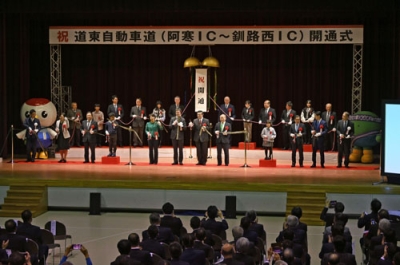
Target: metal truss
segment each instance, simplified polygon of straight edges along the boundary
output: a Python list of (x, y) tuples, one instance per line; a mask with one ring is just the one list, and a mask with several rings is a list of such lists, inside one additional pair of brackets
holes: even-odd
[(363, 44), (354, 44), (353, 47), (353, 64), (352, 85), (352, 114), (362, 110), (362, 77), (363, 55)]
[(66, 112), (70, 105), (72, 96), (72, 88), (69, 86), (62, 86), (62, 73), (61, 68), (62, 64), (61, 63), (62, 59), (61, 52), (61, 45), (50, 45), (50, 74), (51, 100), (55, 106), (57, 110), (58, 114)]

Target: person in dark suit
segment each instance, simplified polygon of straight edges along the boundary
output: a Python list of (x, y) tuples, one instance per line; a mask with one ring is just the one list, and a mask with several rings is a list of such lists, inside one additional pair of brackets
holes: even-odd
[(29, 113), (31, 117), (27, 117), (24, 122), (24, 126), (26, 129), (26, 135), (25, 133), (26, 141), (26, 146), (27, 158), (26, 162), (34, 162), (35, 160), (37, 147), (37, 143), (39, 140), (38, 135), (37, 135), (41, 128), (40, 121), (40, 120), (36, 118), (36, 111), (32, 108)]
[(162, 258), (164, 259), (165, 257), (165, 252), (164, 248), (162, 244), (157, 238), (159, 234), (159, 230), (157, 226), (155, 225), (150, 225), (146, 231), (143, 231), (142, 236), (143, 241), (139, 244), (142, 248), (142, 250), (157, 254), (158, 255)]
[(8, 244), (7, 249), (9, 249), (13, 251), (25, 252), (27, 249), (26, 241), (26, 236), (23, 236), (16, 234), (17, 226), (16, 222), (12, 219), (10, 219), (5, 222), (5, 226), (6, 234), (1, 235), (0, 238), (0, 242), (9, 241)]
[[(346, 244), (345, 240), (343, 236), (338, 235), (334, 237), (333, 242), (335, 249), (333, 253), (338, 255), (339, 257), (340, 262), (345, 264), (348, 265), (357, 265), (356, 261), (355, 256), (349, 253), (345, 253), (344, 251)], [(321, 265), (328, 265), (329, 260), (332, 253), (328, 253), (326, 254), (325, 254), (321, 262)]]
[(277, 238), (276, 237), (276, 242), (279, 243), (283, 241), (284, 239), (284, 231), (287, 229), (292, 230), (294, 234), (293, 243), (302, 245), (303, 246), (307, 245), (306, 244), (306, 232), (298, 227), (299, 221), (297, 217), (293, 215), (288, 215), (284, 230), (280, 232)]
[(224, 104), (222, 104), (220, 105), (220, 109), (218, 110), (218, 114), (219, 118), (223, 113), (226, 117), (226, 122), (230, 124), (232, 124), (233, 121), (236, 117), (235, 107), (230, 102), (230, 98), (229, 96), (225, 96), (224, 99)]
[(180, 244), (176, 242), (174, 242), (169, 245), (169, 250), (172, 258), (170, 262), (171, 265), (190, 265), (189, 263), (180, 259), (180, 258), (182, 254), (182, 248)]
[(313, 164), (312, 164), (311, 168), (315, 168), (316, 166), (316, 153), (319, 148), (320, 154), (320, 159), (321, 167), (324, 168), (325, 159), (324, 156), (324, 139), (327, 132), (327, 125), (325, 121), (321, 118), (321, 114), (318, 110), (315, 114), (315, 119), (313, 123), (312, 124), (312, 129), (311, 133), (313, 137), (313, 145), (312, 160)]
[(286, 103), (286, 107), (282, 112), (281, 118), (281, 122), (283, 125), (283, 150), (288, 150), (290, 147), (290, 135), (289, 137), (290, 128), (296, 116), (296, 111), (292, 109), (293, 104), (290, 100)]
[(183, 226), (181, 219), (175, 216), (174, 211), (174, 207), (171, 203), (167, 202), (162, 207), (162, 208), (164, 215), (161, 219), (160, 226), (163, 227), (167, 227), (171, 229), (173, 234), (179, 237), (181, 236), (181, 230)]
[[(175, 239), (174, 235), (169, 227), (166, 227), (160, 226), (161, 220), (160, 215), (157, 213), (151, 213), (149, 217), (150, 223), (151, 225), (155, 225), (158, 229), (158, 234), (156, 238), (159, 242), (162, 242), (168, 244), (174, 241)], [(149, 239), (148, 231), (146, 230), (142, 232), (142, 237), (145, 241), (148, 237)]]
[[(116, 118), (115, 118), (118, 124), (120, 125), (121, 123), (121, 121), (124, 116), (124, 109), (122, 105), (123, 104), (118, 104), (118, 98), (116, 95), (112, 95), (112, 104), (108, 105), (107, 112), (108, 117), (110, 113), (114, 113)], [(118, 144), (121, 148), (123, 146), (122, 131), (121, 127), (117, 126), (116, 128), (117, 132), (117, 136)]]
[(180, 109), (176, 109), (176, 116), (171, 119), (170, 122), (169, 126), (171, 130), (170, 133), (170, 137), (172, 141), (174, 153), (173, 161), (172, 165), (177, 165), (178, 163), (183, 166), (183, 154), (184, 134), (184, 130), (186, 130), (186, 122), (184, 118), (182, 117)]
[(327, 126), (327, 131), (333, 131), (327, 135), (324, 140), (324, 143), (325, 151), (335, 151), (336, 147), (335, 143), (336, 143), (335, 135), (337, 124), (336, 126), (337, 120), (337, 116), (335, 111), (332, 111), (332, 104), (327, 102), (326, 107), (326, 111), (322, 112), (322, 119), (326, 122)]
[(250, 229), (251, 223), (251, 219), (245, 216), (241, 218), (240, 227), (244, 228), (243, 229), (243, 237), (247, 238), (249, 241), (255, 245), (257, 245), (257, 241), (258, 235), (255, 231)]
[(135, 132), (133, 136), (134, 147), (138, 146), (143, 147), (143, 141), (144, 141), (143, 137), (145, 122), (147, 119), (147, 114), (146, 109), (143, 105), (142, 107), (142, 102), (141, 98), (137, 98), (136, 101), (136, 106), (131, 107), (131, 111), (130, 114), (133, 119), (132, 123), (132, 127)]
[(235, 253), (234, 245), (228, 244), (227, 243), (223, 245), (221, 249), (221, 254), (223, 258), (221, 261), (216, 263), (217, 264), (236, 265), (245, 265), (245, 263), (240, 261), (235, 260), (233, 257)]
[[(64, 254), (60, 261), (60, 264), (71, 264), (73, 263), (69, 263), (67, 260), (69, 256), (72, 256), (71, 253), (73, 250), (73, 246), (71, 245), (67, 247), (66, 246)], [(88, 250), (82, 245), (81, 246), (80, 250), (83, 255), (84, 255), (85, 259), (86, 265), (92, 265), (92, 262), (90, 258)], [(113, 264), (115, 263), (110, 263)]]
[(92, 115), (90, 111), (86, 115), (87, 119), (82, 122), (81, 132), (83, 137), (82, 140), (84, 144), (84, 162), (82, 163), (89, 163), (89, 149), (90, 147), (91, 159), (91, 163), (95, 163), (95, 152), (96, 144), (97, 138), (96, 140), (97, 126), (97, 122), (92, 119)]
[(111, 265), (129, 264), (130, 265), (138, 265), (142, 264), (140, 262), (130, 258), (131, 245), (128, 239), (123, 239), (118, 242), (117, 247), (120, 254), (115, 260), (116, 261), (111, 262)]
[(70, 145), (80, 147), (81, 145), (81, 137), (80, 132), (81, 122), (83, 118), (83, 115), (81, 110), (77, 108), (77, 103), (72, 101), (71, 105), (71, 109), (68, 109), (67, 112), (66, 116), (69, 121), (71, 121), (70, 124), (69, 131), (70, 129), (71, 140)]
[(252, 121), (254, 118), (255, 113), (254, 112), (254, 108), (253, 108), (250, 100), (246, 100), (245, 103), (245, 107), (243, 108), (241, 116), (243, 120), (243, 124), (244, 128), (247, 132), (247, 141), (250, 142), (251, 142), (252, 138), (252, 123), (249, 121)]
[(249, 211), (244, 215), (249, 218), (251, 223), (249, 230), (255, 231), (257, 233), (258, 237), (264, 240), (266, 243), (267, 235), (263, 225), (258, 223), (258, 219), (256, 211), (252, 210)]
[(206, 256), (204, 251), (202, 250), (197, 249), (193, 248), (194, 242), (194, 238), (193, 236), (189, 234), (185, 234), (182, 238), (182, 242), (184, 249), (182, 255), (180, 256), (180, 260), (188, 262), (191, 265), (204, 265), (206, 260)]
[(342, 116), (342, 120), (341, 120), (337, 123), (338, 145), (338, 163), (337, 167), (339, 168), (342, 167), (342, 162), (343, 156), (344, 154), (344, 164), (346, 168), (349, 168), (349, 159), (351, 144), (351, 137), (353, 136), (354, 132), (354, 126), (353, 122), (349, 121), (349, 114), (348, 112), (344, 112)]
[(41, 228), (37, 226), (32, 225), (32, 214), (30, 210), (25, 210), (21, 213), (21, 217), (23, 221), (23, 223), (19, 225), (18, 225), (16, 233), (22, 236), (27, 237), (31, 239), (37, 243), (39, 248), (39, 253), (38, 257), (40, 261), (39, 263), (41, 264), (45, 264), (45, 261), (48, 255), (48, 249), (49, 249), (47, 245), (43, 245), (41, 230)]
[(265, 100), (264, 103), (264, 108), (261, 109), (259, 115), (259, 124), (265, 123), (269, 120), (273, 125), (276, 119), (276, 113), (275, 109), (270, 107), (270, 100)]
[(194, 238), (193, 248), (196, 249), (204, 251), (206, 259), (207, 258), (209, 258), (209, 261), (212, 263), (214, 259), (214, 251), (211, 246), (208, 245), (204, 243), (204, 241), (206, 238), (206, 230), (203, 228), (199, 228), (196, 232), (196, 233), (190, 235)]
[[(190, 226), (193, 230), (191, 234), (196, 237), (197, 230), (198, 231), (201, 227), (201, 221), (199, 217), (195, 216), (193, 216), (190, 220)], [(215, 243), (212, 237), (212, 234), (210, 230), (205, 230), (206, 236), (204, 240), (204, 243), (210, 246), (214, 246)]]
[(325, 222), (325, 227), (329, 227), (330, 226), (333, 224), (335, 214), (338, 213), (343, 213), (345, 208), (344, 204), (340, 202), (336, 202), (336, 203), (334, 206), (334, 211), (335, 213), (327, 213), (329, 209), (330, 201), (328, 200), (327, 199), (326, 204), (322, 211), (320, 215), (320, 219)]
[(250, 249), (250, 243), (248, 239), (244, 237), (240, 237), (236, 242), (236, 252), (233, 257), (233, 259), (237, 261), (242, 262), (246, 265), (254, 265), (255, 263), (253, 257), (247, 254)]
[[(224, 218), (221, 210), (219, 210), (216, 206), (210, 205), (212, 206), (209, 206), (205, 215), (205, 216), (209, 219), (203, 218), (201, 222), (201, 226), (205, 229), (211, 231), (211, 233), (220, 236), (222, 231), (224, 231), (228, 229), (229, 228), (228, 224)], [(217, 216), (221, 218), (221, 222), (218, 222), (215, 220)]]
[(131, 246), (130, 254), (130, 258), (138, 261), (142, 263), (140, 264), (147, 265), (152, 265), (152, 261), (151, 256), (149, 251), (142, 250), (139, 245), (140, 241), (140, 240), (139, 236), (135, 233), (131, 233), (128, 237), (128, 241), (130, 242)]
[(230, 134), (227, 133), (232, 131), (232, 128), (230, 123), (226, 122), (226, 117), (223, 113), (220, 117), (220, 122), (218, 122), (215, 126), (214, 131), (216, 135), (217, 153), (218, 166), (221, 166), (222, 162), (222, 150), (224, 150), (225, 162), (225, 166), (229, 166), (229, 158), (230, 138)]
[[(178, 109), (182, 111), (183, 111), (185, 107), (180, 103), (180, 98), (179, 96), (175, 96), (174, 100), (174, 104), (172, 104), (169, 108), (168, 115), (170, 119), (171, 119), (176, 116), (176, 110)], [(185, 117), (185, 114), (180, 113), (182, 114), (182, 117)]]
[(306, 105), (306, 107), (302, 109), (301, 114), (301, 121), (305, 126), (305, 134), (303, 134), (303, 139), (306, 144), (309, 144), (311, 139), (311, 124), (314, 120), (314, 110), (311, 105), (311, 100), (307, 100)]
[(203, 112), (198, 110), (197, 115), (197, 119), (194, 119), (193, 123), (191, 122), (189, 123), (189, 127), (193, 127), (194, 128), (193, 137), (196, 147), (198, 163), (195, 165), (206, 165), (207, 159), (207, 154), (209, 138), (209, 135), (207, 131), (210, 125), (209, 120), (203, 117)]
[(107, 115), (109, 115), (109, 119), (104, 125), (105, 129), (105, 133), (108, 138), (109, 146), (109, 152), (108, 157), (116, 157), (117, 143), (118, 134), (117, 133), (117, 121), (115, 118), (115, 114), (112, 112), (111, 112)]
[[(344, 234), (344, 227), (342, 223), (338, 222), (337, 224), (333, 225), (332, 226), (331, 232), (328, 236), (328, 242), (324, 242), (322, 246), (321, 250), (319, 254), (319, 258), (322, 259), (326, 253), (329, 253), (334, 252), (334, 248), (333, 239), (338, 235), (343, 236)], [(351, 254), (353, 252), (352, 243), (351, 241), (346, 241), (346, 245), (344, 251), (345, 253), (349, 253)]]
[(304, 223), (300, 221), (300, 220), (302, 216), (302, 208), (297, 206), (295, 207), (293, 207), (291, 211), (291, 215), (293, 215), (297, 217), (299, 221), (298, 228), (304, 230), (306, 233), (308, 229), (308, 228), (307, 224)]
[(295, 123), (290, 126), (290, 133), (292, 149), (292, 167), (295, 167), (296, 161), (296, 150), (300, 151), (299, 152), (299, 163), (300, 167), (303, 167), (303, 162), (304, 158), (303, 151), (303, 136), (306, 132), (305, 125), (300, 123), (300, 116), (296, 115), (298, 116), (295, 116)]

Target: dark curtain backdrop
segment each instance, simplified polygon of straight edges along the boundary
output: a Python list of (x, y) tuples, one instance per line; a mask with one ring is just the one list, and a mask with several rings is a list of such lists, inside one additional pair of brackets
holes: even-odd
[[(286, 5), (264, 1), (254, 1), (238, 4), (209, 3), (202, 6), (203, 1), (192, 1), (186, 4), (179, 1), (147, 1), (134, 4), (130, 1), (96, 1), (95, 5), (73, 1), (55, 5), (45, 1), (7, 1), (0, 4), (1, 12), (1, 100), (4, 117), (1, 121), (0, 139), (4, 139), (11, 124), (21, 128), (19, 113), (22, 103), (29, 98), (36, 97), (50, 98), (50, 77), (48, 31), (49, 26), (62, 25), (132, 25), (290, 25), (339, 24), (364, 24), (363, 108), (380, 114), (380, 100), (386, 98), (398, 98), (400, 94), (399, 83), (399, 3), (390, 0), (386, 6), (377, 1), (352, 1), (345, 6), (339, 1), (329, 6), (313, 1), (308, 4), (294, 2)], [(346, 110), (351, 110), (352, 45), (233, 45), (229, 46), (212, 46), (212, 54), (221, 62), (218, 71), (218, 103), (222, 103), (223, 96), (229, 95), (239, 114), (246, 99), (250, 99), (258, 113), (265, 99), (270, 99), (279, 116), (289, 99), (294, 103), (294, 109), (299, 112), (304, 106), (307, 99), (311, 99), (315, 108), (322, 111), (326, 102), (331, 102), (339, 115)], [(191, 53), (191, 46), (136, 46), (130, 45), (112, 46), (63, 45), (62, 50), (62, 83), (73, 87), (73, 99), (83, 111), (93, 110), (93, 103), (100, 103), (104, 112), (112, 94), (117, 94), (127, 113), (137, 97), (143, 98), (143, 103), (150, 111), (158, 99), (168, 108), (176, 94), (180, 96), (186, 103), (190, 97), (188, 69), (183, 69), (183, 62)], [(201, 60), (208, 56), (208, 48), (197, 46), (195, 56)], [(210, 113), (206, 115), (214, 124), (218, 117), (212, 108)], [(193, 103), (187, 110), (188, 118), (195, 119)], [(253, 138), (259, 140), (260, 127), (255, 124)], [(238, 130), (243, 127), (238, 121), (233, 128)], [(22, 142), (18, 141), (18, 149), (23, 150)], [(233, 143), (240, 141), (240, 136), (236, 136)], [(279, 136), (278, 147), (283, 138)]]

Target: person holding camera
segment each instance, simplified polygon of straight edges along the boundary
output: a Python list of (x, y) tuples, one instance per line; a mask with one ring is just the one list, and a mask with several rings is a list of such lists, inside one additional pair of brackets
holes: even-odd
[[(220, 236), (222, 232), (228, 229), (229, 228), (228, 224), (224, 218), (222, 211), (217, 208), (218, 207), (211, 205), (213, 206), (209, 206), (205, 214), (205, 218), (203, 218), (201, 222), (201, 226), (205, 229), (211, 231), (211, 233)], [(215, 220), (216, 218), (217, 217), (221, 218), (220, 222)]]
[(68, 256), (72, 251), (73, 250), (80, 250), (83, 255), (85, 256), (86, 264), (87, 265), (92, 265), (92, 262), (89, 255), (88, 251), (83, 245), (79, 244), (74, 244), (69, 246), (65, 249), (65, 251), (64, 256), (61, 258), (60, 265), (66, 264)]

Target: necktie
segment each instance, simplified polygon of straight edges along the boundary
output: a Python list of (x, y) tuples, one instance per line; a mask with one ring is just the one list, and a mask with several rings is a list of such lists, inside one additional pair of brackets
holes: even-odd
[(117, 111), (117, 105), (116, 104), (114, 105), (115, 111), (116, 113)]
[(347, 121), (344, 121), (344, 128), (346, 131), (347, 127)]
[(296, 124), (295, 127), (296, 132), (298, 132), (298, 124)]
[(287, 110), (287, 117), (288, 117), (290, 113), (290, 109), (288, 112)]
[(329, 121), (330, 114), (331, 113), (327, 112), (326, 121)]
[(87, 123), (87, 127), (89, 128), (90, 124), (89, 120)]
[(222, 122), (221, 124), (220, 128), (221, 126), (220, 130), (222, 133), (224, 126), (224, 124)]
[(200, 119), (200, 127), (202, 124), (202, 119)]

